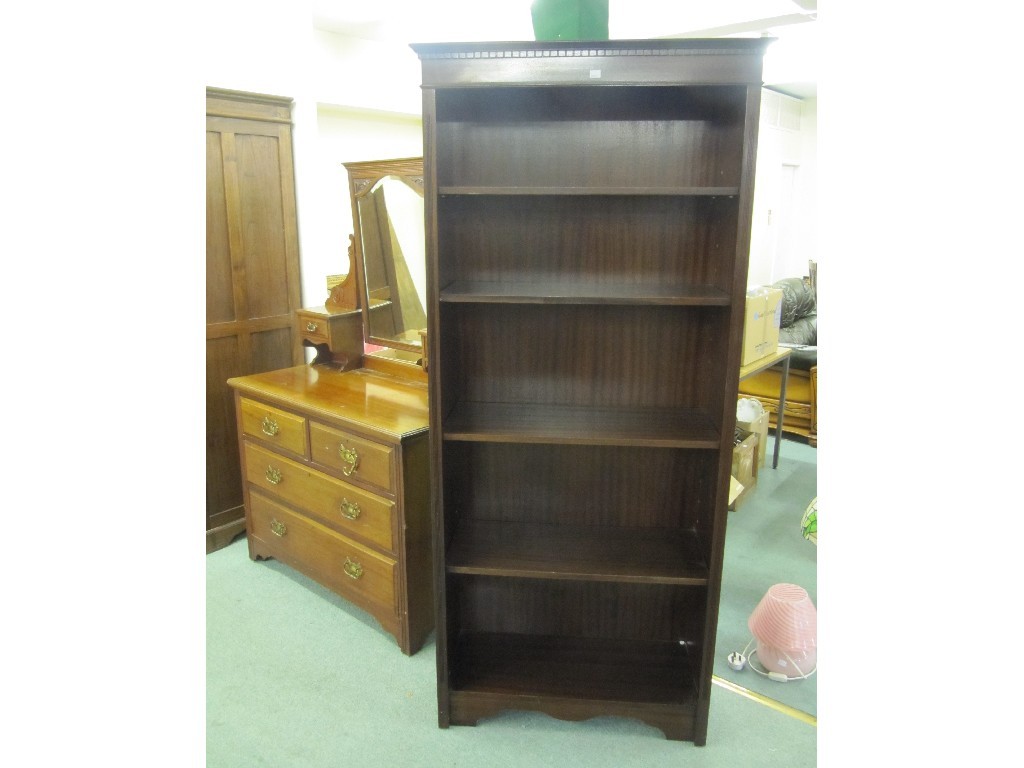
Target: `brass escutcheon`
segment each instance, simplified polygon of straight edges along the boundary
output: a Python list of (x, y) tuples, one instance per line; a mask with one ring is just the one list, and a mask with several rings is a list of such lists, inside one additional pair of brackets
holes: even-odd
[(282, 480), (282, 474), (280, 470), (268, 465), (265, 476), (267, 481), (274, 485), (279, 484)]
[(306, 327), (306, 332), (315, 332), (318, 328), (318, 324), (314, 322), (307, 322)]
[(347, 556), (343, 567), (347, 575), (354, 579), (359, 579), (363, 573), (363, 566), (357, 562), (352, 560)]
[(341, 460), (349, 465), (346, 467), (342, 467), (342, 471), (346, 476), (350, 476), (358, 468), (359, 458), (358, 452), (354, 449), (346, 448), (345, 444), (340, 444), (339, 449)]
[(263, 433), (272, 437), (277, 435), (279, 431), (279, 426), (275, 420), (269, 415), (264, 417), (261, 425)]
[(271, 519), (270, 525), (272, 532), (279, 537), (283, 537), (287, 532), (287, 527), (276, 519)]
[(358, 504), (351, 502), (344, 498), (341, 503), (341, 514), (345, 517), (351, 520), (357, 519), (361, 515), (361, 510)]

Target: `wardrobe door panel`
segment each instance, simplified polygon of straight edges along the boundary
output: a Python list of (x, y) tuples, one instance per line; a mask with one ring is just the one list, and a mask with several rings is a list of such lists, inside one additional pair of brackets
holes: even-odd
[(291, 140), (290, 99), (207, 88), (206, 158), (207, 162), (207, 321), (207, 552), (225, 545), (244, 531), (244, 507), (238, 468), (235, 413), (226, 378), (282, 368), (302, 363), (304, 357), (300, 339), (294, 328), (293, 312), (301, 307), (297, 226)]

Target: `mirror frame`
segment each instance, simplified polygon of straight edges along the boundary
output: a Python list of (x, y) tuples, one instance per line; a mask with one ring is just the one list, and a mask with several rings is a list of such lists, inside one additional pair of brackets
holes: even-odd
[(359, 200), (364, 197), (383, 179), (390, 176), (399, 178), (422, 197), (424, 197), (423, 157), (410, 157), (385, 160), (352, 162), (343, 164), (348, 172), (354, 236), (352, 240), (350, 269), (356, 272), (358, 293), (363, 317), (363, 333), (365, 342), (378, 346), (423, 354), (423, 346), (372, 335), (370, 329), (370, 303), (368, 287), (366, 283), (365, 266), (359, 212)]

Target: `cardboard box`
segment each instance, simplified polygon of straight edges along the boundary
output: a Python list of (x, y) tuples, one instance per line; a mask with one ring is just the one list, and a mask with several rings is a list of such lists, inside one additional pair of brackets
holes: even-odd
[(765, 320), (764, 331), (764, 343), (767, 347), (766, 355), (772, 354), (778, 349), (781, 322), (783, 290), (772, 288), (766, 293), (765, 298), (764, 316)]
[(735, 444), (733, 450), (731, 475), (743, 486), (745, 490), (751, 488), (756, 483), (757, 465), (757, 452), (758, 436), (754, 433), (737, 429), (738, 436), (742, 437), (739, 443)]
[(730, 476), (730, 484), (728, 506), (732, 509), (736, 500), (741, 496), (744, 489), (742, 485), (738, 482), (734, 476)]
[(766, 460), (768, 440), (769, 418), (769, 411), (763, 411), (760, 416), (751, 421), (745, 421), (737, 419), (736, 424), (737, 428), (755, 434), (758, 438), (758, 467), (764, 467)]
[(748, 291), (746, 296), (741, 365), (746, 365), (774, 353), (778, 347), (782, 305), (782, 289), (762, 287)]

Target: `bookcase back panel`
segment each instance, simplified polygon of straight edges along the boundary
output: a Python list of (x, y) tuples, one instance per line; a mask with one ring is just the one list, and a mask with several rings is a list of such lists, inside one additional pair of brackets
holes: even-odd
[(590, 638), (613, 640), (632, 639), (662, 642), (699, 644), (700, 634), (696, 627), (706, 601), (706, 590), (701, 587), (692, 587), (498, 578), (482, 576), (465, 576), (453, 581), (459, 627), (466, 633), (499, 633), (515, 635)]
[(711, 517), (713, 500), (710, 480), (718, 465), (715, 451), (607, 446), (557, 446), (467, 442), (447, 444), (445, 451), (445, 466), (453, 468), (446, 483), (446, 513), (464, 520), (488, 520), (546, 524), (643, 527), (692, 530)]
[(455, 347), (444, 354), (450, 366), (441, 372), (446, 387), (453, 386), (463, 400), (488, 403), (548, 404), (582, 407), (668, 407), (719, 411), (725, 359), (706, 355), (707, 349), (727, 344), (728, 322), (727, 312), (676, 307), (520, 305), (469, 305), (441, 306), (441, 343)]
[(441, 223), (440, 249), (452, 266), (451, 281), (573, 282), (590, 286), (619, 285), (677, 284), (685, 286), (712, 286), (724, 291), (730, 290), (736, 243), (737, 201), (735, 197), (633, 196), (592, 197), (583, 206), (579, 196), (468, 195), (443, 197), (438, 206)]
[(561, 85), (530, 86), (520, 85), (516, 87), (481, 87), (437, 90), (436, 119), (443, 132), (453, 123), (498, 124), (528, 124), (562, 122), (629, 122), (650, 120), (705, 121), (718, 124), (741, 125), (746, 103), (746, 87), (742, 85), (648, 85), (636, 88), (605, 88), (588, 85), (569, 86)]
[[(478, 89), (437, 94), (439, 186), (541, 185), (546, 186), (734, 186), (739, 184), (745, 101), (745, 88), (655, 87), (624, 90), (583, 87), (570, 88)], [(679, 161), (672, 163), (667, 146)]]

